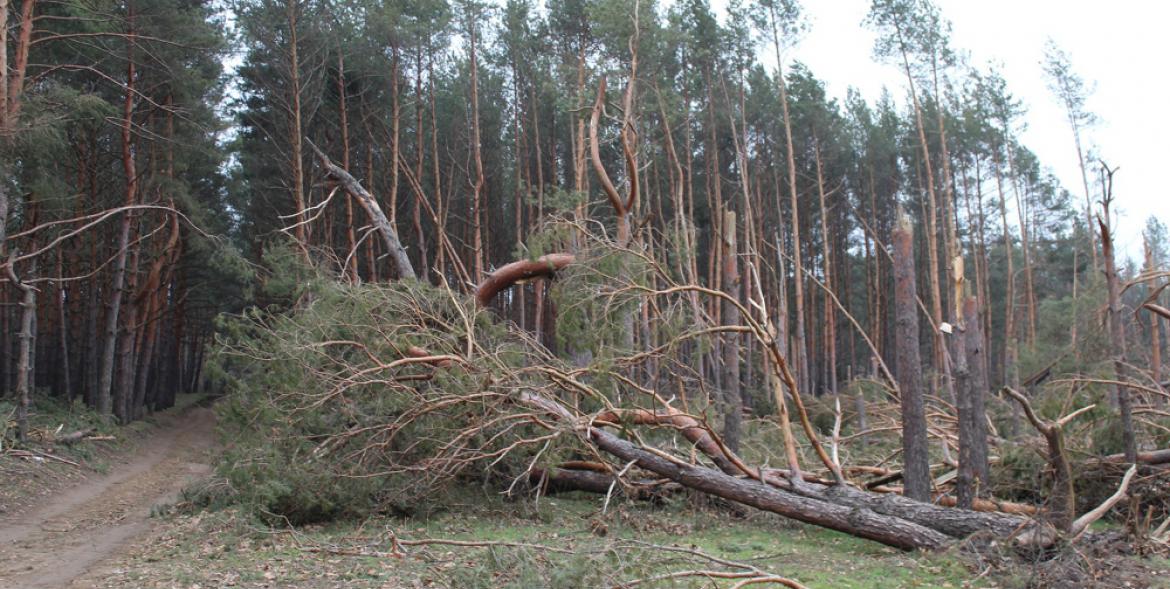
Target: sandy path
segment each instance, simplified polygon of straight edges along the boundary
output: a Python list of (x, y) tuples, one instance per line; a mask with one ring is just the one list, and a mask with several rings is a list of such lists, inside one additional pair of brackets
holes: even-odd
[(214, 413), (208, 408), (195, 408), (163, 421), (158, 432), (142, 442), (136, 454), (105, 476), (91, 479), (48, 498), (40, 507), (12, 521), (0, 520), (0, 587), (7, 589), (32, 589), (73, 586), (72, 582), (101, 561), (121, 555), (130, 542), (150, 529), (150, 514), (154, 506), (172, 501), (179, 491), (194, 479), (208, 473), (207, 452), (214, 444)]

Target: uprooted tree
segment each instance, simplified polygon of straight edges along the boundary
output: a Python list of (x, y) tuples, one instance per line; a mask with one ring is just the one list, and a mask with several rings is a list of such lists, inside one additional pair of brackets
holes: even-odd
[[(577, 490), (645, 496), (687, 489), (905, 549), (939, 549), (979, 531), (1047, 545), (1059, 536), (1052, 527), (990, 501), (976, 502), (979, 512), (905, 498), (885, 486), (871, 491), (848, 479), (821, 432), (816, 429), (776, 340), (762, 301), (750, 300), (747, 306), (721, 292), (675, 280), (671, 271), (640, 251), (593, 238), (572, 255), (553, 255), (503, 266), (470, 296), (408, 280), (384, 286), (344, 286), (326, 281), (307, 306), (294, 313), (255, 313), (229, 324), (227, 343), (219, 349), (219, 363), (234, 392), (230, 411), (249, 424), (241, 434), (263, 436), (264, 461), (238, 447), (224, 467), (239, 488), (252, 490), (269, 509), (300, 522), (375, 501), (410, 510), (408, 499), (474, 479), (507, 492)], [(773, 431), (782, 468), (766, 466), (767, 456), (744, 457), (730, 450), (711, 422), (721, 404), (687, 358), (696, 345), (729, 332), (745, 334), (757, 344), (777, 408), (761, 425)], [(554, 278), (553, 293), (567, 331), (574, 320), (591, 326), (575, 345), (591, 349), (593, 359), (583, 367), (554, 355), (529, 333), (497, 318), (484, 305), (518, 280)], [(634, 353), (621, 347), (623, 316), (611, 309), (649, 305), (657, 310), (652, 346)], [(718, 299), (739, 307), (739, 324), (693, 323), (690, 294)], [(271, 472), (292, 469), (276, 483)], [(1087, 524), (1061, 530), (1081, 533)]]

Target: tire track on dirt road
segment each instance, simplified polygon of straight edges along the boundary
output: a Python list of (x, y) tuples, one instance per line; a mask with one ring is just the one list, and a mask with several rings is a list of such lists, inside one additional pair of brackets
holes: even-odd
[(143, 440), (129, 460), (102, 477), (85, 481), (76, 486), (46, 498), (42, 505), (10, 521), (0, 520), (0, 587), (7, 589), (37, 589), (75, 586), (73, 582), (99, 563), (122, 554), (124, 548), (151, 529), (150, 516), (154, 507), (174, 500), (185, 485), (210, 472), (206, 454), (215, 444), (213, 410), (206, 408), (194, 408), (181, 414), (163, 418), (158, 432)]

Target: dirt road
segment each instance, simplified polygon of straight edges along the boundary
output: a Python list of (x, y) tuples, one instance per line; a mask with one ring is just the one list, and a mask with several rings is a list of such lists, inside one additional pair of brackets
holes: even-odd
[(95, 475), (75, 486), (49, 497), (38, 507), (20, 516), (0, 520), (0, 587), (7, 589), (30, 589), (91, 586), (82, 576), (106, 560), (118, 556), (138, 537), (150, 530), (152, 507), (172, 501), (184, 486), (210, 471), (207, 461), (208, 450), (214, 445), (214, 413), (208, 408), (194, 408), (181, 414), (162, 418), (159, 430), (143, 441), (136, 453), (104, 476)]

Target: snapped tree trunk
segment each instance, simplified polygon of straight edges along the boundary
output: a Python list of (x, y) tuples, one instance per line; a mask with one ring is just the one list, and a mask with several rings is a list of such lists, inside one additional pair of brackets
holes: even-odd
[(929, 467), (927, 430), (921, 380), (921, 368), (919, 352), (919, 335), (918, 304), (913, 246), (913, 228), (909, 217), (904, 210), (899, 210), (897, 225), (892, 235), (895, 284), (897, 377), (901, 398), (903, 456), (904, 464), (905, 497), (921, 501), (930, 501), (931, 481)]
[[(1117, 382), (1121, 383), (1125, 381), (1127, 372), (1126, 343), (1123, 321), (1123, 311), (1120, 299), (1120, 282), (1117, 272), (1112, 231), (1110, 208), (1112, 200), (1112, 183), (1114, 171), (1102, 163), (1104, 188), (1104, 195), (1102, 199), (1102, 214), (1098, 219), (1108, 292), (1109, 314), (1109, 330)], [(1137, 450), (1135, 430), (1133, 425), (1131, 399), (1128, 387), (1118, 383), (1115, 392), (1123, 434), (1124, 450), (1127, 462), (1135, 463), (1137, 459)]]
[(961, 365), (965, 372), (958, 395), (959, 443), (959, 465), (957, 483), (957, 506), (970, 509), (975, 500), (988, 483), (988, 448), (987, 441), (985, 399), (987, 388), (983, 359), (983, 339), (980, 326), (977, 298), (968, 296), (963, 306), (963, 315), (965, 330), (962, 336), (962, 346), (955, 346), (962, 351)]
[(315, 144), (306, 139), (309, 146), (316, 154), (321, 164), (330, 175), (341, 184), (345, 191), (352, 197), (358, 200), (372, 222), (382, 235), (386, 248), (394, 262), (399, 278), (414, 280), (416, 275), (411, 262), (400, 240), (396, 231), (375, 199), (352, 175), (332, 162)]
[[(742, 417), (743, 403), (740, 391), (739, 333), (728, 333), (723, 344), (723, 368), (725, 372), (723, 380), (724, 422), (723, 436), (725, 444), (734, 452), (738, 452)], [(723, 286), (728, 295), (737, 301), (740, 296), (740, 278), (738, 268), (736, 237), (736, 213), (729, 209), (724, 213), (723, 252)], [(725, 325), (740, 325), (739, 308), (729, 301), (723, 301), (723, 320)]]

